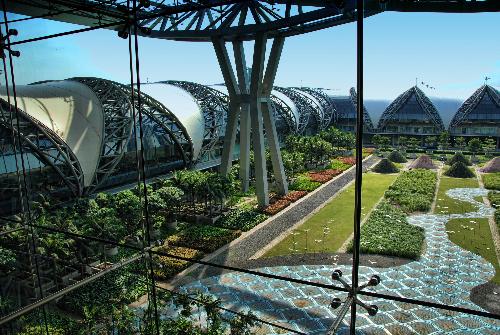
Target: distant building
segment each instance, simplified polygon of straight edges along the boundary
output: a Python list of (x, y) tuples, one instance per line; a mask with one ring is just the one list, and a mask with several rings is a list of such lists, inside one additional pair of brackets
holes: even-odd
[(379, 121), (378, 126), (377, 133), (389, 135), (394, 139), (400, 136), (420, 137), (427, 136), (436, 136), (445, 130), (441, 117), (433, 104), (423, 91), (416, 86), (414, 86), (397, 97), (386, 109), (383, 113)]
[[(354, 132), (356, 128), (357, 110), (356, 103), (357, 99), (357, 95), (355, 89), (351, 87), (350, 94), (345, 96), (329, 96), (332, 100), (336, 110), (336, 121), (333, 125), (341, 130), (350, 132)], [(372, 120), (365, 107), (363, 105), (364, 131), (366, 133), (374, 133), (374, 126)]]
[(492, 137), (496, 139), (498, 144), (500, 136), (500, 92), (491, 86), (487, 85), (483, 85), (478, 89), (463, 103), (454, 116), (450, 124), (449, 129), (452, 136), (475, 137)]

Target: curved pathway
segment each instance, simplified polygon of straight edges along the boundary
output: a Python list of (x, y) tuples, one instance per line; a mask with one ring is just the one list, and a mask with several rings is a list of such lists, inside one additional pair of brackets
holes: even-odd
[[(403, 265), (390, 268), (360, 267), (360, 277), (368, 277), (376, 272), (381, 278), (383, 282), (374, 290), (383, 293), (476, 309), (481, 309), (469, 300), (470, 291), (475, 287), (488, 281), (494, 274), (494, 267), (481, 257), (459, 247), (448, 239), (445, 225), (448, 220), (454, 218), (483, 218), (492, 215), (493, 209), (473, 199), (477, 196), (485, 196), (487, 189), (450, 189), (446, 194), (455, 199), (474, 203), (479, 208), (476, 212), (446, 215), (425, 214), (410, 216), (407, 221), (425, 229), (426, 249), (420, 259)], [(328, 307), (332, 297), (346, 295), (317, 288), (237, 273), (228, 273), (189, 283), (180, 289), (186, 292), (196, 291), (213, 294), (223, 302), (224, 307), (236, 310), (250, 310), (259, 316), (272, 322), (284, 324), (309, 334), (321, 334), (325, 332), (335, 317), (335, 312)], [(500, 321), (435, 309), (367, 297), (363, 300), (379, 305), (379, 313), (374, 317), (369, 317), (362, 311), (359, 315), (357, 328), (367, 334), (500, 334)], [(266, 267), (257, 269), (269, 273), (319, 282), (332, 283), (330, 276), (333, 269), (339, 268), (345, 273), (350, 273), (351, 266), (334, 264), (327, 265), (311, 265)], [(282, 333), (265, 326), (257, 333), (266, 334)]]

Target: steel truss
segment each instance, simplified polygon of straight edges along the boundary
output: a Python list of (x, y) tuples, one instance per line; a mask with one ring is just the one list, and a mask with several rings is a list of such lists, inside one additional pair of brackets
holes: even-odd
[(220, 139), (228, 112), (229, 97), (221, 92), (215, 89), (197, 83), (185, 81), (163, 81), (160, 83), (164, 83), (176, 86), (183, 89), (191, 94), (198, 102), (202, 108), (205, 125), (204, 142), (201, 150), (198, 159), (202, 158), (205, 154), (211, 151), (216, 145), (220, 143)]
[(397, 97), (386, 109), (383, 113), (380, 119), (377, 127), (381, 130), (386, 127), (387, 123), (391, 121), (395, 116), (399, 110), (414, 94), (418, 103), (424, 112), (429, 118), (432, 123), (437, 129), (438, 132), (444, 131), (444, 125), (435, 107), (427, 96), (416, 86), (414, 86)]
[[(364, 127), (367, 132), (373, 132), (375, 128), (372, 121), (370, 116), (367, 111), (364, 105), (363, 106), (363, 115)], [(351, 100), (356, 110), (357, 108), (357, 94), (355, 88), (352, 87), (349, 92)]]
[(305, 87), (297, 87), (296, 89), (303, 91), (309, 94), (315, 98), (319, 102), (323, 112), (322, 115), (323, 115), (322, 124), (322, 129), (326, 129), (336, 121), (336, 110), (334, 105), (331, 99), (320, 89), (311, 88)]
[[(156, 133), (164, 133), (164, 137), (166, 141), (176, 145), (180, 151), (186, 166), (190, 166), (193, 161), (193, 157), (194, 153), (192, 140), (188, 132), (179, 120), (176, 115), (167, 108), (161, 103), (150, 96), (140, 91), (140, 107), (139, 104), (139, 99), (135, 96), (135, 107), (137, 111), (141, 107), (141, 111), (148, 117), (142, 122), (146, 123), (151, 122), (150, 124)], [(132, 91), (131, 86), (120, 84), (130, 98), (132, 94), (137, 95), (137, 90)]]
[(310, 123), (311, 115), (315, 118), (318, 124), (318, 128), (321, 124), (321, 117), (318, 110), (313, 107), (312, 100), (305, 97), (305, 95), (301, 94), (295, 90), (288, 88), (275, 86), (274, 89), (284, 94), (291, 99), (296, 106), (299, 114), (299, 118), (297, 126), (297, 134), (303, 134)]
[(469, 114), (475, 109), (477, 105), (483, 98), (485, 94), (489, 95), (491, 99), (497, 106), (500, 110), (500, 93), (489, 85), (483, 85), (472, 94), (460, 107), (457, 111), (449, 125), (450, 130), (455, 127), (459, 127), (462, 122), (466, 121)]
[(67, 80), (80, 82), (90, 88), (97, 96), (101, 102), (104, 120), (104, 125), (102, 147), (96, 172), (90, 185), (86, 188), (85, 193), (91, 193), (97, 189), (114, 170), (122, 157), (125, 149), (130, 138), (133, 122), (132, 109), (131, 110), (130, 96), (122, 89), (120, 84), (111, 81), (98, 78), (88, 77), (76, 77)]
[(271, 94), (270, 98), (272, 103), (272, 107), (275, 115), (275, 119), (281, 118), (286, 124), (288, 128), (288, 133), (296, 133), (297, 131), (298, 120), (296, 120), (296, 116), (288, 105), (282, 100), (276, 96)]
[(58, 135), (40, 122), (21, 110), (14, 107), (4, 100), (0, 98), (0, 126), (1, 126), (16, 136), (20, 136), (24, 150), (33, 154), (41, 161), (52, 168), (62, 179), (74, 196), (82, 196), (84, 189), (84, 175), (78, 160), (72, 151)]

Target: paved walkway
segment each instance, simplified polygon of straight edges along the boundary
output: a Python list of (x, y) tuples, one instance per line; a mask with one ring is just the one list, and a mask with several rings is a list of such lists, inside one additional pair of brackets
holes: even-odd
[[(448, 239), (445, 224), (450, 218), (470, 218), (472, 224), (475, 218), (483, 218), (492, 215), (493, 210), (482, 203), (475, 201), (473, 197), (485, 195), (487, 191), (479, 188), (473, 189), (451, 189), (446, 194), (455, 199), (471, 202), (478, 206), (478, 211), (462, 214), (441, 215), (427, 214), (411, 216), (407, 219), (410, 223), (425, 228), (426, 250), (419, 260), (391, 268), (360, 267), (360, 276), (368, 278), (372, 274), (378, 274), (383, 281), (374, 291), (388, 294), (475, 309), (481, 309), (469, 300), (471, 289), (488, 281), (494, 274), (494, 267), (482, 258), (454, 244)], [(221, 300), (226, 308), (243, 311), (250, 310), (260, 317), (276, 323), (281, 323), (307, 334), (323, 334), (335, 318), (335, 312), (328, 306), (334, 296), (344, 297), (343, 294), (312, 287), (237, 273), (226, 273), (219, 276), (215, 276), (192, 282), (180, 288), (186, 292), (196, 292), (211, 293)], [(370, 298), (365, 299), (379, 306), (379, 313), (373, 318), (360, 311), (356, 328), (367, 334), (500, 334), (500, 321), (435, 309), (425, 308), (415, 305)], [(332, 284), (330, 277), (333, 270), (338, 267), (345, 273), (350, 273), (351, 266), (332, 263), (328, 265), (309, 265), (268, 267), (256, 269), (263, 272), (307, 280)], [(265, 326), (258, 331), (262, 334), (275, 334), (284, 332)]]

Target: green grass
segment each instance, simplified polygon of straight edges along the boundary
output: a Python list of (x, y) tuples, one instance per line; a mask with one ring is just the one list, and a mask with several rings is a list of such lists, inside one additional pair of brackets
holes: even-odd
[[(305, 229), (309, 229), (307, 234), (308, 246), (307, 252), (333, 252), (337, 251), (353, 232), (354, 185), (352, 184), (330, 202), (317, 213), (306, 221), (295, 232), (300, 234), (295, 236), (296, 248), (301, 253), (305, 253), (306, 242), (305, 235), (306, 237)], [(362, 219), (366, 216), (383, 195), (385, 191), (393, 182), (397, 175), (366, 173), (363, 176), (363, 198)], [(292, 254), (291, 248), (294, 240), (292, 235), (289, 235), (265, 254), (265, 257)], [(324, 225), (330, 228), (330, 232), (324, 238), (323, 229)], [(324, 240), (324, 242), (318, 243), (314, 240)]]
[(451, 214), (455, 213), (457, 214), (471, 212), (476, 211), (477, 207), (469, 202), (465, 202), (453, 199), (449, 197), (445, 194), (447, 190), (455, 188), (475, 188), (480, 187), (476, 178), (452, 178), (444, 176), (441, 176), (436, 203), (435, 214)]
[[(446, 225), (446, 229), (448, 232), (453, 231), (453, 233), (448, 233), (449, 239), (454, 243), (467, 250), (479, 255), (489, 262), (495, 267), (496, 275), (490, 280), (496, 284), (500, 284), (500, 267), (496, 256), (495, 247), (491, 236), (491, 232), (488, 223), (488, 219), (483, 218), (481, 219), (451, 219)], [(472, 223), (469, 221), (474, 221), (477, 223)], [(471, 228), (475, 228), (472, 231)]]
[(496, 172), (498, 173), (487, 173), (482, 175), (482, 178), (485, 188), (493, 190), (500, 190), (500, 172)]

